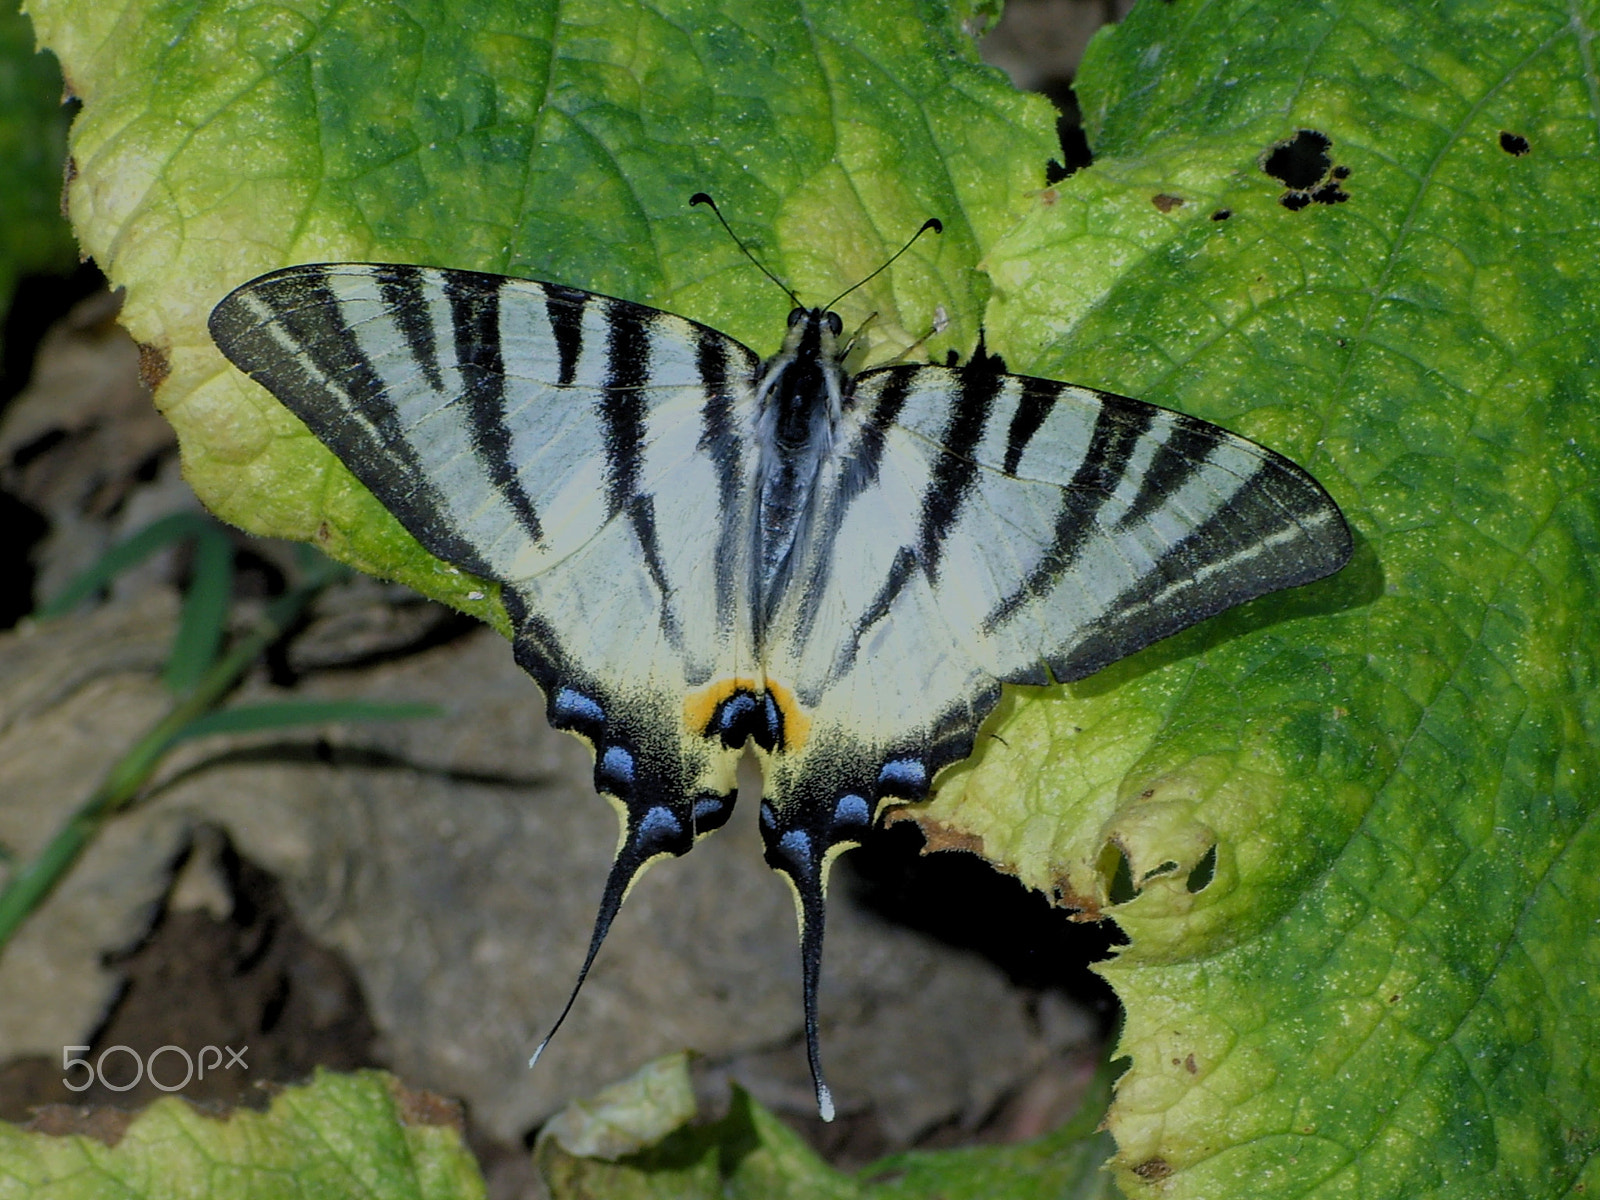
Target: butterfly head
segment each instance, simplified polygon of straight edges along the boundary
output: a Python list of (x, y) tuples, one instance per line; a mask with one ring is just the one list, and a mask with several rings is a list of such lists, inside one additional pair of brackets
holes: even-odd
[(829, 335), (836, 340), (842, 335), (842, 320), (836, 312), (814, 308), (796, 307), (788, 315), (787, 324), (791, 331), (802, 325), (817, 324), (826, 329)]
[(832, 428), (839, 418), (843, 404), (842, 322), (838, 314), (830, 310), (797, 306), (791, 312), (782, 347), (762, 365), (757, 384), (757, 401), (762, 418), (763, 441), (793, 453), (803, 447), (824, 447), (831, 439)]
[(843, 322), (838, 313), (830, 310), (797, 306), (789, 313), (783, 347), (779, 356), (794, 359), (815, 360), (829, 364), (837, 363), (843, 356), (840, 340), (843, 332)]

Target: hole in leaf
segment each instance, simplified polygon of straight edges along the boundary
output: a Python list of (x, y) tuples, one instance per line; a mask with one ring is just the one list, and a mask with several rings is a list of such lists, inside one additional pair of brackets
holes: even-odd
[(1131, 872), (1131, 865), (1125, 853), (1113, 843), (1108, 843), (1101, 857), (1102, 876), (1109, 874), (1109, 882), (1107, 886), (1108, 901), (1110, 905), (1119, 905), (1129, 902), (1137, 896), (1138, 890), (1134, 883)]
[(838, 860), (839, 884), (879, 916), (934, 936), (939, 941), (983, 955), (1019, 986), (1032, 989), (1058, 989), (1095, 1013), (1106, 1036), (1114, 1030), (1120, 1009), (1112, 990), (1088, 965), (1109, 956), (1113, 947), (1126, 941), (1112, 921), (1082, 922), (1010, 876), (1002, 875), (974, 854), (951, 852), (923, 855), (924, 839), (914, 822), (902, 821), (872, 833), (863, 846)]
[(1039, 85), (1037, 90), (1052, 102), (1058, 111), (1057, 130), (1061, 151), (1060, 160), (1052, 159), (1047, 162), (1045, 176), (1046, 186), (1052, 186), (1093, 162), (1093, 155), (1082, 125), (1081, 110), (1069, 78), (1051, 78)]
[(1260, 163), (1264, 171), (1284, 184), (1288, 190), (1280, 198), (1280, 203), (1291, 211), (1301, 211), (1311, 203), (1341, 204), (1351, 198), (1338, 182), (1349, 178), (1351, 171), (1346, 165), (1334, 166), (1330, 155), (1331, 139), (1318, 131), (1301, 129), (1291, 138), (1277, 144), (1268, 151)]
[(1049, 160), (1046, 165), (1046, 183), (1049, 187), (1069, 176), (1079, 169), (1092, 163), (1093, 157), (1085, 132), (1079, 125), (1065, 125), (1063, 118), (1059, 133), (1063, 161)]
[(1225, 221), (1233, 215), (1230, 209), (1224, 208), (1215, 211), (1211, 216), (1212, 221)]
[(1141, 886), (1145, 883), (1160, 876), (1173, 873), (1178, 870), (1178, 862), (1171, 860), (1167, 860), (1144, 874), (1140, 881)]
[(1262, 169), (1293, 191), (1309, 191), (1325, 178), (1332, 164), (1330, 155), (1331, 139), (1318, 131), (1301, 129), (1291, 138), (1274, 146), (1262, 162)]
[(1502, 150), (1511, 155), (1520, 157), (1529, 153), (1531, 147), (1527, 139), (1520, 135), (1507, 131), (1501, 131), (1499, 135), (1499, 144)]
[(1214, 880), (1217, 860), (1217, 848), (1213, 844), (1191, 869), (1186, 884), (1187, 891), (1192, 894), (1200, 892)]

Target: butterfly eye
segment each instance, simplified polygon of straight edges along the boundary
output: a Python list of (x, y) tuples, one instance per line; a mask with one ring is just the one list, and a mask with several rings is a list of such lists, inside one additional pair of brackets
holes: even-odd
[(838, 314), (833, 312), (829, 312), (825, 314), (826, 324), (832, 336), (836, 338), (840, 336), (842, 332), (842, 320)]
[(788, 326), (792, 328), (805, 318), (806, 314), (806, 309), (799, 307), (792, 309), (788, 316), (787, 321)]

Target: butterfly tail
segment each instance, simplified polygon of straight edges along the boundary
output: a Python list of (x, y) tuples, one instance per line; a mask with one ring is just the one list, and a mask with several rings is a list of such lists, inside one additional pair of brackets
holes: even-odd
[(819, 1114), (824, 1121), (832, 1121), (836, 1110), (820, 1064), (818, 1001), (825, 920), (826, 877), (831, 857), (826, 841), (803, 828), (781, 828), (772, 805), (763, 803), (762, 825), (766, 846), (766, 861), (790, 883), (795, 894), (802, 967), (803, 1001), (808, 1061), (813, 1078)]
[(813, 1079), (819, 1115), (824, 1122), (832, 1122), (835, 1112), (831, 1092), (825, 1080), (820, 1062), (818, 1000), (824, 928), (824, 886), (819, 873), (818, 877), (802, 885), (798, 882), (800, 922), (799, 932), (802, 964), (804, 1018), (808, 1060)]
[(693, 845), (692, 832), (685, 836), (686, 827), (663, 806), (652, 806), (628, 817), (624, 835), (610, 870), (596, 917), (589, 948), (568, 1000), (551, 1028), (529, 1059), (529, 1068), (533, 1067), (570, 1012), (615, 918), (632, 886), (648, 866), (661, 857), (682, 855)]

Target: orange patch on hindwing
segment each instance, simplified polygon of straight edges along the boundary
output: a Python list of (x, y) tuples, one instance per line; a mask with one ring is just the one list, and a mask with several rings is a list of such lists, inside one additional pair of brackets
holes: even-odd
[(769, 694), (781, 714), (783, 725), (783, 750), (791, 752), (803, 747), (808, 737), (811, 721), (790, 688), (770, 678), (764, 681), (742, 676), (718, 678), (685, 695), (683, 711), (686, 728), (696, 735), (705, 736), (719, 707), (730, 697), (742, 691), (759, 698)]

